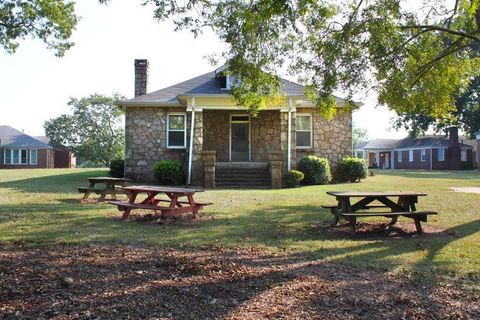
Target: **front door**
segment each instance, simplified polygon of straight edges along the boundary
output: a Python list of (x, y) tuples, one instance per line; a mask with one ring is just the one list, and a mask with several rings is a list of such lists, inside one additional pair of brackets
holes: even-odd
[(243, 161), (250, 161), (250, 124), (248, 116), (232, 116), (231, 121), (231, 140), (230, 147), (231, 145), (230, 161), (238, 162)]

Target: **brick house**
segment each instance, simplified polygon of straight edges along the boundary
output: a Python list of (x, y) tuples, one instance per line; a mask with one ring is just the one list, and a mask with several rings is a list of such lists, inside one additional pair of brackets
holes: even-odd
[(365, 142), (354, 147), (354, 154), (358, 157), (363, 157), (368, 160), (369, 167), (373, 168), (392, 169), (413, 169), (436, 170), (456, 170), (473, 167), (475, 165), (473, 149), (472, 145), (464, 143), (459, 140), (458, 131), (457, 127), (450, 127), (448, 137), (438, 136), (430, 136), (415, 138), (406, 138), (401, 140), (387, 139), (378, 139)]
[(286, 101), (285, 105), (272, 106), (266, 110), (261, 110), (257, 117), (251, 117), (244, 108), (236, 105), (229, 93), (232, 78), (224, 76), (221, 68), (194, 78), (154, 92), (148, 92), (148, 74), (149, 66), (147, 60), (135, 60), (135, 98), (118, 103), (125, 109), (126, 156), (125, 167), (126, 176), (133, 179), (153, 180), (152, 168), (155, 161), (166, 159), (176, 159), (184, 165), (188, 184), (201, 185), (208, 187), (234, 185), (238, 186), (255, 185), (270, 185), (274, 187), (280, 187), (282, 173), (296, 166), (297, 161), (307, 154), (314, 154), (328, 158), (334, 168), (340, 159), (351, 154), (352, 132), (352, 112), (345, 107), (345, 100), (337, 98), (337, 114), (333, 120), (327, 121), (319, 115), (313, 104), (306, 99), (302, 85), (283, 79), (283, 88)]
[(9, 126), (0, 126), (0, 169), (36, 168), (54, 168), (54, 151), (52, 147), (45, 143), (35, 138), (13, 128)]
[(50, 146), (48, 138), (44, 136), (33, 137), (26, 134), (9, 126), (0, 126), (0, 169), (53, 168), (74, 168), (76, 160), (74, 154), (68, 151), (55, 149)]

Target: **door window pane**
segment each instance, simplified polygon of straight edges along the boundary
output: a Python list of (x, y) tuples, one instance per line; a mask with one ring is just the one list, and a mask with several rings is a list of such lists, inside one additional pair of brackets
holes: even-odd
[(27, 151), (26, 149), (22, 149), (21, 151), (20, 149), (21, 159), (21, 164), (27, 164)]

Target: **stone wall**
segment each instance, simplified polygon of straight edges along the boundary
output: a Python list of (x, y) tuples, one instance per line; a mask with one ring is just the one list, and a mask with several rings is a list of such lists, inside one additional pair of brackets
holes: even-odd
[(308, 113), (312, 114), (313, 132), (313, 145), (311, 149), (296, 149), (296, 160), (298, 161), (308, 154), (314, 154), (318, 156), (324, 157), (329, 160), (334, 171), (340, 160), (344, 157), (352, 155), (352, 115), (351, 111), (337, 109), (337, 113), (333, 119), (329, 121), (324, 118), (315, 110), (303, 108), (297, 108), (297, 113)]
[(130, 107), (126, 109), (125, 126), (125, 174), (127, 178), (150, 181), (154, 180), (153, 171), (153, 165), (157, 160), (171, 159), (178, 160), (185, 166), (187, 159), (186, 149), (166, 149), (166, 114), (169, 112), (184, 112), (186, 108), (166, 108), (144, 107)]

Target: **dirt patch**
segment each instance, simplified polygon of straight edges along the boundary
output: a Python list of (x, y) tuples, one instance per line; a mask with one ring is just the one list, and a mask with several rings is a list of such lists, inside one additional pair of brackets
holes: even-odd
[(259, 249), (237, 249), (207, 248), (196, 250), (169, 250), (147, 247), (90, 245), (79, 247), (26, 248), (18, 245), (0, 245), (0, 318), (6, 319), (264, 319), (480, 319), (480, 295), (455, 290), (450, 286), (434, 287), (421, 282), (397, 277), (389, 273), (362, 267), (318, 261), (307, 261), (299, 257), (267, 255)]
[(455, 192), (472, 193), (480, 194), (480, 187), (453, 187), (449, 189), (453, 190)]
[(310, 228), (320, 230), (326, 233), (343, 237), (366, 239), (411, 238), (409, 237), (424, 238), (448, 238), (454, 236), (455, 232), (447, 230), (430, 225), (427, 223), (422, 223), (423, 234), (417, 234), (414, 222), (411, 222), (397, 222), (395, 225), (391, 226), (387, 223), (377, 222), (357, 222), (356, 227), (356, 232), (353, 233), (348, 222), (342, 222), (335, 226), (328, 222), (321, 222), (312, 224)]

